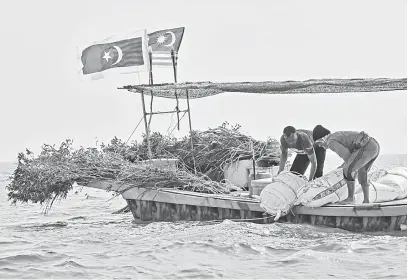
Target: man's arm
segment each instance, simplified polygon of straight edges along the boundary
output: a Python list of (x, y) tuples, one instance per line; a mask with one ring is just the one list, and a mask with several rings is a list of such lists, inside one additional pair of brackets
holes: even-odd
[(303, 133), (304, 134), (299, 134), (301, 137), (301, 142), (302, 146), (308, 157), (311, 163), (310, 175), (309, 176), (309, 181), (313, 180), (316, 172), (317, 166), (317, 161), (314, 148), (313, 142), (308, 135)]
[(305, 149), (307, 155), (311, 163), (310, 175), (309, 176), (309, 181), (313, 180), (316, 172), (317, 166), (317, 161), (314, 149), (312, 146), (311, 148), (309, 148)]
[(279, 166), (278, 174), (283, 171), (284, 168), (286, 164), (288, 155), (288, 151), (287, 148), (286, 148), (281, 145), (281, 152)]

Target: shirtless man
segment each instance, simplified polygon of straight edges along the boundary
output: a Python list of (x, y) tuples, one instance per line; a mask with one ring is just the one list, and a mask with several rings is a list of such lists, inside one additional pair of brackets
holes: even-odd
[(354, 203), (355, 179), (357, 172), (358, 174), (358, 180), (362, 187), (364, 198), (363, 203), (369, 203), (369, 184), (367, 178), (367, 174), (373, 163), (379, 155), (380, 147), (377, 141), (364, 132), (350, 131), (339, 131), (328, 135), (317, 141), (315, 144), (326, 149), (328, 148), (335, 152), (344, 160), (343, 169), (343, 175), (347, 182), (348, 193), (348, 197), (338, 204), (350, 204)]
[(288, 157), (288, 148), (297, 153), (290, 170), (303, 175), (306, 171), (310, 162), (312, 163), (309, 177), (309, 181), (322, 176), (323, 172), (326, 151), (324, 148), (315, 146), (315, 141), (331, 133), (330, 131), (318, 124), (313, 131), (301, 129), (296, 129), (292, 126), (284, 127), (283, 134), (280, 139), (281, 147), (281, 154), (278, 174), (283, 171)]

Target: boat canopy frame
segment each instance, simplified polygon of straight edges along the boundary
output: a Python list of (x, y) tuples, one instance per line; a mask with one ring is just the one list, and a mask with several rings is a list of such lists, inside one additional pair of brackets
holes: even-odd
[[(117, 88), (124, 89), (132, 92), (141, 94), (142, 105), (144, 122), (148, 145), (148, 151), (149, 159), (152, 159), (150, 143), (150, 124), (153, 115), (175, 113), (177, 114), (177, 126), (180, 130), (180, 113), (185, 111), (188, 115), (190, 134), (192, 133), (191, 112), (189, 100), (194, 99), (212, 96), (222, 93), (230, 92), (235, 92), (261, 94), (324, 94), (337, 93), (360, 92), (373, 92), (388, 91), (407, 90), (407, 78), (394, 79), (388, 78), (378, 78), (374, 79), (370, 78), (352, 79), (314, 79), (303, 81), (286, 81), (278, 82), (274, 81), (254, 82), (193, 82), (177, 83), (177, 79), (174, 55), (171, 51), (173, 63), (174, 77), (175, 83), (154, 84), (153, 81), (152, 71), (150, 71), (149, 80), (149, 84), (143, 85), (130, 85)], [(176, 99), (176, 106), (174, 111), (153, 112), (153, 97), (159, 97), (172, 99)], [(145, 95), (151, 95), (150, 112), (146, 112)], [(187, 109), (180, 111), (179, 104), (179, 99), (186, 99), (187, 103)], [(193, 140), (190, 136), (191, 148), (193, 151)], [(194, 168), (195, 170), (195, 160), (193, 156)], [(146, 120), (149, 115), (149, 121)]]

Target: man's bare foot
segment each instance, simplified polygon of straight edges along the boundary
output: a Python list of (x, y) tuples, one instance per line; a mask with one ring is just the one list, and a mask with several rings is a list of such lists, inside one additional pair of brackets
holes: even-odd
[(354, 198), (345, 198), (347, 199), (338, 202), (337, 204), (341, 205), (354, 204)]

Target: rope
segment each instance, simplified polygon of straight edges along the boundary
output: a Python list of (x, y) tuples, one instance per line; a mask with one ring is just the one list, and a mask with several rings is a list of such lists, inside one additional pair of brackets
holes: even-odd
[[(119, 151), (119, 153), (122, 152), (122, 151), (125, 147), (128, 142), (133, 135), (136, 130), (140, 124), (143, 119), (143, 117), (142, 117), (135, 128), (132, 132), (131, 134), (128, 138), (123, 146)], [(115, 152), (117, 152), (116, 150)]]
[[(176, 129), (177, 125), (172, 129), (172, 130), (169, 135), (171, 135), (174, 131)], [(181, 121), (185, 115), (186, 113), (185, 111), (184, 113), (180, 119), (179, 121)]]
[[(373, 188), (376, 194), (376, 200), (375, 198), (374, 202), (377, 201), (378, 197), (378, 192), (376, 188), (372, 182), (370, 182), (369, 186), (370, 184)], [(363, 191), (362, 185), (361, 187), (362, 191)], [(364, 195), (364, 192), (363, 193)]]
[[(236, 222), (240, 222), (251, 221), (263, 220), (265, 219), (275, 217), (271, 215), (270, 215), (260, 218), (242, 219), (226, 219), (228, 220)], [(201, 221), (199, 222), (206, 223), (217, 223), (225, 221), (226, 220), (210, 220), (208, 221)]]
[(126, 140), (125, 145), (127, 144), (130, 139), (131, 138), (138, 127), (143, 119), (143, 117), (142, 117), (139, 122), (135, 128), (132, 132), (128, 139)]
[(174, 118), (174, 111), (171, 115), (171, 118), (169, 126), (167, 129), (167, 132), (168, 136), (171, 136), (171, 133), (169, 132), (172, 126), (173, 126)]

